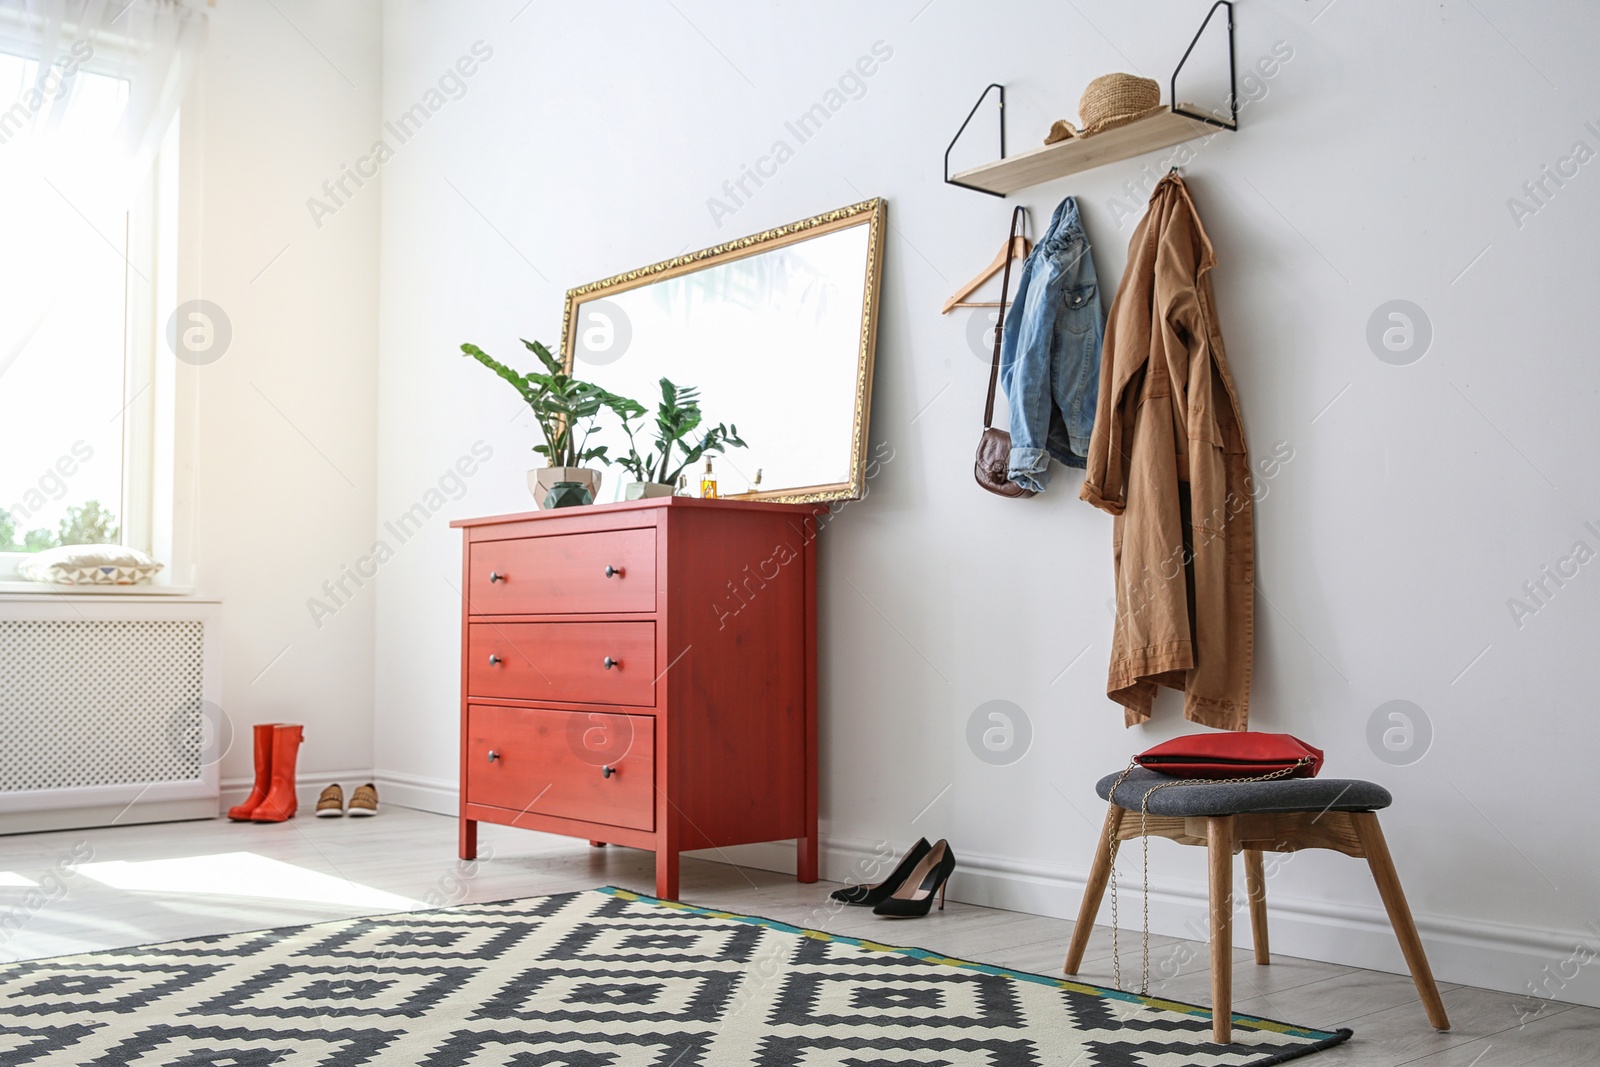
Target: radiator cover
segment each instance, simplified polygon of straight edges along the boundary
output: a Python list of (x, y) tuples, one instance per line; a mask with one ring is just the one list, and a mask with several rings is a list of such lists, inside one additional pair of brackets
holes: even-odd
[(0, 621), (0, 790), (16, 791), (200, 780), (202, 757), (203, 624), (196, 620), (176, 621)]
[(59, 828), (216, 815), (217, 763), (228, 742), (228, 723), (216, 701), (216, 672), (204, 606), (190, 603), (141, 605), (74, 598), (72, 602), (0, 605), (0, 831)]

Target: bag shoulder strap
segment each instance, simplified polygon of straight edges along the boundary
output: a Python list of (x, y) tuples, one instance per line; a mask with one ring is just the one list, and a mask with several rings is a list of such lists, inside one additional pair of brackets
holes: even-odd
[(1006, 258), (1002, 278), (1002, 291), (998, 308), (993, 355), (983, 422), (984, 430), (992, 427), (996, 390), (1002, 355), (1002, 343), (1009, 291), (1009, 277), (1013, 258), (1012, 251), (1019, 233), (1019, 223), (1025, 228), (1026, 207), (1019, 205), (1014, 209), (1006, 249)]

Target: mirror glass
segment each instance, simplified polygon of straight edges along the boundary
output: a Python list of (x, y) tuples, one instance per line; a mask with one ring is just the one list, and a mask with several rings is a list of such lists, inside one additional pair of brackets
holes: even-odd
[[(636, 422), (636, 445), (642, 454), (653, 439), (660, 378), (698, 389), (704, 428), (722, 423), (734, 427), (746, 444), (711, 456), (720, 495), (793, 500), (839, 499), (860, 496), (870, 387), (881, 243), (882, 201), (873, 201), (570, 291), (562, 348), (575, 375), (642, 403), (649, 414)], [(592, 443), (608, 445), (611, 457), (627, 454), (627, 441), (612, 419), (595, 432)], [(620, 499), (630, 475), (612, 465), (602, 499)], [(685, 470), (691, 494), (698, 494), (704, 460)]]

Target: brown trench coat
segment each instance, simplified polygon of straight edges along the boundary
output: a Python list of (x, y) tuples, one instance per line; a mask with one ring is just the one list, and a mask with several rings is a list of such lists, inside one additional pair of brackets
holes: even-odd
[(1247, 728), (1253, 645), (1253, 516), (1248, 461), (1240, 411), (1217, 320), (1210, 276), (1216, 258), (1182, 177), (1170, 175), (1158, 184), (1130, 244), (1128, 263), (1105, 328), (1097, 412), (1081, 498), (1115, 515), (1113, 546), (1117, 609), (1107, 690), (1109, 697), (1124, 706), (1126, 726), (1149, 720), (1157, 685), (1184, 690), (1186, 718), (1213, 727), (1240, 731)]

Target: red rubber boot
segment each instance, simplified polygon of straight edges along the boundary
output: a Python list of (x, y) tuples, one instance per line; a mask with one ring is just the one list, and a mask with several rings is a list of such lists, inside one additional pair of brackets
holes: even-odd
[(302, 725), (274, 724), (271, 745), (270, 785), (266, 796), (250, 815), (252, 821), (281, 822), (293, 817), (298, 808), (295, 777), (298, 750), (303, 738)]
[(228, 818), (235, 821), (250, 821), (253, 812), (264, 800), (269, 790), (273, 731), (277, 723), (258, 723), (253, 726), (255, 774), (254, 787), (244, 802), (228, 809)]

